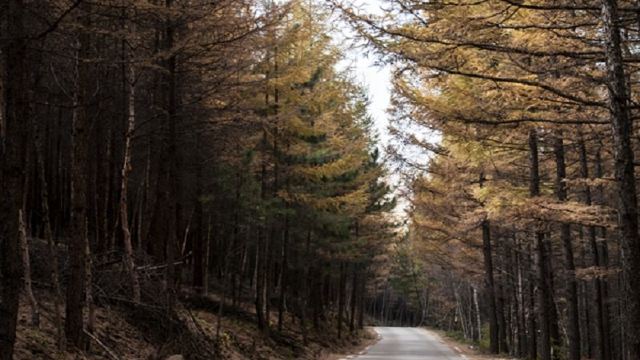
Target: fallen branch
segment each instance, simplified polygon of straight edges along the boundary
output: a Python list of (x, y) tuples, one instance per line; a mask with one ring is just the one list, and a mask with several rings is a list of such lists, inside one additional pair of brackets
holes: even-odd
[(116, 360), (120, 360), (120, 359), (115, 353), (115, 352), (108, 347), (101, 341), (95, 336), (89, 332), (85, 330), (83, 330), (84, 334), (85, 334), (90, 338), (96, 342), (109, 356), (111, 359)]
[[(135, 271), (149, 271), (163, 269), (169, 266), (168, 262), (167, 264), (156, 265), (140, 266), (136, 267)], [(185, 260), (191, 257), (193, 252), (189, 252), (184, 256), (173, 263), (174, 267), (175, 266), (184, 264)]]
[[(163, 265), (147, 266), (138, 267), (137, 266), (136, 271), (150, 271), (164, 269), (168, 267), (168, 264), (161, 264)], [(180, 265), (184, 263), (183, 261), (177, 261), (172, 264), (175, 266)]]

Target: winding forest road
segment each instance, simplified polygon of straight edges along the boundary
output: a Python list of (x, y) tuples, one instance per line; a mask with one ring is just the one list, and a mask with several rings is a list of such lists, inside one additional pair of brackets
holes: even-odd
[(467, 359), (463, 355), (459, 355), (438, 339), (435, 335), (424, 329), (418, 328), (388, 327), (374, 327), (375, 330), (381, 338), (377, 343), (358, 355), (354, 355), (347, 357), (347, 359), (370, 360), (381, 360), (385, 359), (392, 360), (462, 360)]

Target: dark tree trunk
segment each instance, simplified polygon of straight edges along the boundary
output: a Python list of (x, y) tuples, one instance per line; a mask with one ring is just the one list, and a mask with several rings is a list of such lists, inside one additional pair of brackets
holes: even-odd
[(132, 300), (137, 303), (141, 301), (141, 290), (137, 272), (135, 266), (131, 228), (129, 224), (128, 196), (129, 188), (129, 175), (132, 169), (132, 142), (136, 124), (135, 100), (136, 98), (135, 72), (134, 65), (128, 64), (123, 81), (126, 89), (127, 98), (126, 105), (126, 123), (124, 135), (123, 160), (121, 171), (121, 177), (119, 207), (119, 216), (122, 235), (123, 247), (125, 251), (125, 258), (124, 260), (127, 271), (132, 292)]
[(517, 234), (514, 234), (514, 252), (513, 250), (514, 261), (517, 273), (517, 282), (515, 294), (516, 298), (514, 300), (518, 307), (517, 316), (518, 320), (517, 349), (515, 352), (517, 357), (525, 358), (526, 348), (528, 341), (526, 334), (526, 309), (524, 284), (525, 280), (523, 272), (523, 256), (522, 258), (523, 249), (520, 244)]
[(288, 216), (285, 214), (284, 229), (282, 247), (282, 261), (279, 280), (280, 284), (280, 290), (278, 306), (278, 331), (282, 331), (283, 327), (285, 307), (286, 303), (287, 285), (289, 280), (288, 277), (288, 259), (289, 227), (289, 223)]
[(617, 186), (618, 206), (618, 223), (621, 236), (621, 243), (625, 256), (622, 266), (625, 281), (624, 290), (627, 306), (625, 313), (627, 350), (628, 359), (640, 359), (640, 300), (640, 236), (638, 232), (638, 210), (633, 147), (631, 141), (633, 130), (633, 122), (629, 112), (629, 93), (623, 60), (617, 0), (602, 0), (602, 18), (604, 26), (604, 32), (608, 82), (607, 87), (614, 146), (615, 170), (615, 177)]
[[(570, 225), (563, 222), (560, 231), (561, 241), (563, 246), (565, 261), (565, 269), (567, 308), (567, 329), (569, 360), (579, 360), (581, 355), (580, 349), (581, 345), (580, 336), (580, 329), (577, 286), (575, 276), (575, 267)], [(567, 193), (565, 181), (566, 177), (565, 152), (562, 134), (560, 133), (555, 135), (553, 144), (556, 163), (556, 171), (555, 190), (557, 198), (560, 202), (567, 202)]]
[[(538, 293), (538, 308), (540, 332), (540, 355), (542, 360), (551, 360), (551, 348), (549, 315), (550, 311), (548, 301), (550, 295), (550, 291), (547, 279), (546, 258), (546, 248), (544, 239), (544, 235), (541, 231), (537, 230), (535, 234), (536, 266)], [(536, 197), (540, 195), (539, 156), (538, 155), (538, 137), (535, 129), (530, 129), (529, 134), (530, 168), (530, 180), (529, 187), (531, 197)]]
[[(193, 261), (192, 276), (192, 285), (200, 292), (204, 293), (204, 274), (207, 270), (204, 266), (206, 254), (204, 251), (205, 248), (204, 243), (205, 238), (204, 219), (202, 200), (203, 193), (202, 184), (202, 162), (199, 157), (196, 166), (196, 193), (195, 208), (194, 212), (196, 228), (192, 238)], [(197, 156), (201, 153), (200, 146), (200, 139), (198, 135), (197, 144)], [(232, 286), (235, 286), (235, 281), (232, 281)], [(234, 293), (232, 289), (232, 298)]]
[[(168, 132), (167, 159), (169, 171), (167, 175), (169, 184), (168, 189), (168, 206), (167, 206), (169, 230), (167, 234), (166, 250), (168, 263), (166, 278), (168, 299), (170, 305), (174, 303), (177, 295), (178, 285), (178, 272), (175, 265), (178, 253), (179, 245), (178, 241), (181, 239), (178, 196), (178, 159), (177, 155), (178, 149), (178, 135), (177, 131), (178, 113), (177, 64), (177, 56), (173, 52), (167, 61), (166, 66), (167, 96)], [(169, 20), (166, 29), (166, 50), (170, 52), (176, 51), (173, 49), (175, 38), (175, 25), (173, 20)], [(166, 7), (171, 8), (174, 0), (166, 0)]]
[(527, 294), (529, 308), (528, 315), (527, 331), (528, 337), (528, 360), (537, 360), (537, 330), (536, 317), (535, 294), (535, 273), (534, 269), (535, 267), (532, 255), (533, 252), (530, 244), (527, 248), (528, 260), (527, 262), (529, 270)]
[(38, 127), (34, 125), (35, 141), (35, 151), (37, 170), (37, 175), (40, 186), (40, 202), (42, 213), (42, 224), (44, 236), (47, 243), (47, 255), (50, 259), (49, 264), (51, 283), (54, 289), (54, 322), (56, 329), (56, 342), (59, 350), (63, 350), (65, 345), (64, 326), (62, 317), (63, 297), (62, 290), (60, 284), (58, 257), (54, 241), (49, 206), (49, 185), (46, 179), (44, 153), (41, 135)]
[(338, 310), (337, 327), (338, 339), (340, 339), (342, 335), (343, 322), (344, 318), (345, 298), (346, 276), (345, 263), (341, 261), (339, 273), (338, 294)]
[(366, 271), (363, 271), (363, 275), (361, 280), (360, 281), (359, 297), (360, 297), (358, 313), (358, 328), (363, 330), (364, 326), (364, 313), (366, 297), (365, 298), (366, 286)]
[(508, 353), (509, 351), (507, 343), (507, 332), (508, 326), (507, 319), (504, 312), (508, 311), (508, 307), (505, 303), (504, 288), (502, 281), (498, 281), (496, 291), (496, 301), (498, 321), (498, 328), (499, 352)]
[(490, 348), (490, 352), (493, 354), (499, 354), (498, 321), (496, 305), (495, 287), (494, 283), (491, 241), (490, 224), (488, 220), (482, 222), (483, 251), (484, 259), (485, 277), (484, 282), (489, 314)]
[(258, 327), (261, 331), (266, 331), (267, 324), (266, 323), (264, 311), (264, 283), (265, 275), (264, 277), (265, 267), (263, 258), (265, 249), (263, 236), (263, 232), (259, 231), (257, 236), (256, 255), (256, 259), (255, 266), (256, 270), (255, 283), (255, 308)]
[[(79, 50), (77, 64), (76, 105), (73, 116), (73, 154), (71, 163), (72, 193), (71, 232), (69, 242), (69, 260), (70, 276), (67, 288), (66, 305), (65, 332), (68, 344), (84, 350), (86, 345), (84, 333), (85, 327), (84, 314), (86, 305), (87, 284), (86, 280), (87, 274), (86, 268), (88, 241), (87, 216), (87, 178), (89, 146), (89, 117), (88, 110), (92, 92), (90, 86), (90, 70), (88, 59), (90, 55), (90, 35), (86, 28), (79, 34)], [(90, 26), (89, 21), (85, 13), (85, 26)], [(90, 9), (85, 5), (85, 11), (90, 14)]]
[[(300, 324), (302, 332), (304, 344), (307, 345), (308, 341), (307, 330), (307, 310), (309, 303), (314, 300), (310, 299), (312, 294), (313, 288), (309, 289), (309, 284), (314, 285), (310, 278), (311, 272), (311, 268), (309, 264), (311, 260), (310, 257), (311, 231), (307, 229), (306, 243), (303, 261), (304, 259), (304, 271), (302, 279), (302, 288), (301, 297), (302, 297), (300, 313)], [(313, 322), (317, 321), (315, 318)]]
[(553, 267), (552, 261), (554, 252), (550, 234), (545, 232), (544, 243), (545, 250), (544, 265), (546, 272), (546, 279), (548, 291), (547, 303), (546, 305), (548, 310), (550, 335), (551, 336), (552, 356), (556, 360), (560, 359), (560, 352), (563, 342), (561, 336), (560, 330), (559, 315), (556, 302), (554, 297), (555, 293), (555, 270)]
[[(256, 272), (255, 281), (255, 307), (258, 326), (259, 329), (266, 332), (268, 324), (264, 311), (265, 273), (267, 269), (265, 262), (267, 256), (265, 253), (267, 249), (265, 232), (267, 227), (264, 221), (259, 228), (256, 246), (256, 257), (255, 268)], [(264, 202), (267, 197), (267, 157), (266, 153), (267, 141), (267, 132), (263, 129), (262, 143), (261, 176), (260, 174), (261, 188), (261, 198)], [(267, 97), (267, 105), (268, 103), (268, 95)]]
[(38, 328), (40, 325), (40, 316), (39, 307), (33, 291), (31, 269), (30, 251), (29, 244), (27, 237), (27, 228), (22, 208), (19, 212), (19, 233), (20, 251), (22, 258), (24, 285), (24, 291), (31, 309), (31, 325)]
[[(595, 306), (595, 320), (596, 354), (596, 360), (608, 360), (608, 335), (606, 329), (606, 318), (607, 316), (606, 305), (603, 300), (603, 280), (599, 277), (593, 278), (593, 299)], [(597, 243), (597, 226), (587, 226), (588, 240), (593, 259), (593, 265), (599, 269), (601, 266), (599, 247)], [(589, 179), (589, 171), (586, 145), (581, 135), (579, 142), (580, 160), (580, 175), (585, 180)], [(588, 205), (592, 205), (592, 195), (590, 186), (586, 185), (584, 190), (583, 201)]]
[(351, 291), (350, 308), (350, 314), (349, 329), (352, 334), (355, 330), (355, 323), (356, 313), (358, 285), (358, 266), (355, 264), (353, 264), (352, 283)]
[(2, 50), (4, 57), (3, 81), (4, 89), (4, 107), (2, 117), (5, 125), (0, 130), (0, 154), (1, 167), (0, 178), (0, 243), (1, 247), (0, 260), (0, 270), (1, 274), (0, 293), (2, 302), (0, 304), (0, 360), (12, 360), (15, 340), (22, 272), (19, 248), (19, 211), (21, 210), (24, 193), (26, 143), (28, 136), (28, 100), (26, 94), (26, 87), (28, 83), (28, 73), (26, 57), (26, 38), (24, 34), (24, 3), (20, 0), (9, 0), (4, 15), (7, 26), (5, 36), (9, 39)]

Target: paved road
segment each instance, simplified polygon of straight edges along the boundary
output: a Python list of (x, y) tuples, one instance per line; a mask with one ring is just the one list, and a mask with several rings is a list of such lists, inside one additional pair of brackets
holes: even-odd
[(376, 327), (375, 330), (381, 337), (380, 341), (366, 350), (363, 354), (348, 357), (352, 359), (367, 360), (450, 360), (464, 360), (465, 358), (461, 356), (444, 344), (433, 334), (426, 330), (417, 328), (383, 327)]

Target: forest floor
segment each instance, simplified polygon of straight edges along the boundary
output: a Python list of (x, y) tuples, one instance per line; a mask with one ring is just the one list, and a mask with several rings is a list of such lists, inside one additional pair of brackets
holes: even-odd
[(37, 289), (36, 296), (39, 302), (40, 324), (37, 328), (31, 325), (31, 311), (25, 298), (21, 301), (15, 360), (75, 359), (119, 360), (152, 359), (165, 359), (172, 355), (183, 355), (185, 359), (229, 359), (233, 360), (250, 359), (331, 359), (331, 353), (348, 353), (371, 340), (370, 332), (363, 331), (353, 335), (346, 331), (342, 339), (338, 340), (334, 329), (326, 328), (308, 332), (306, 346), (298, 323), (287, 315), (286, 326), (281, 333), (276, 330), (277, 317), (271, 319), (272, 329), (269, 336), (258, 330), (251, 304), (244, 303), (236, 307), (224, 307), (218, 338), (217, 334), (219, 302), (216, 296), (185, 296), (171, 313), (156, 308), (122, 303), (101, 304), (95, 308), (96, 327), (90, 342), (90, 350), (85, 352), (57, 351), (52, 292), (46, 289)]

